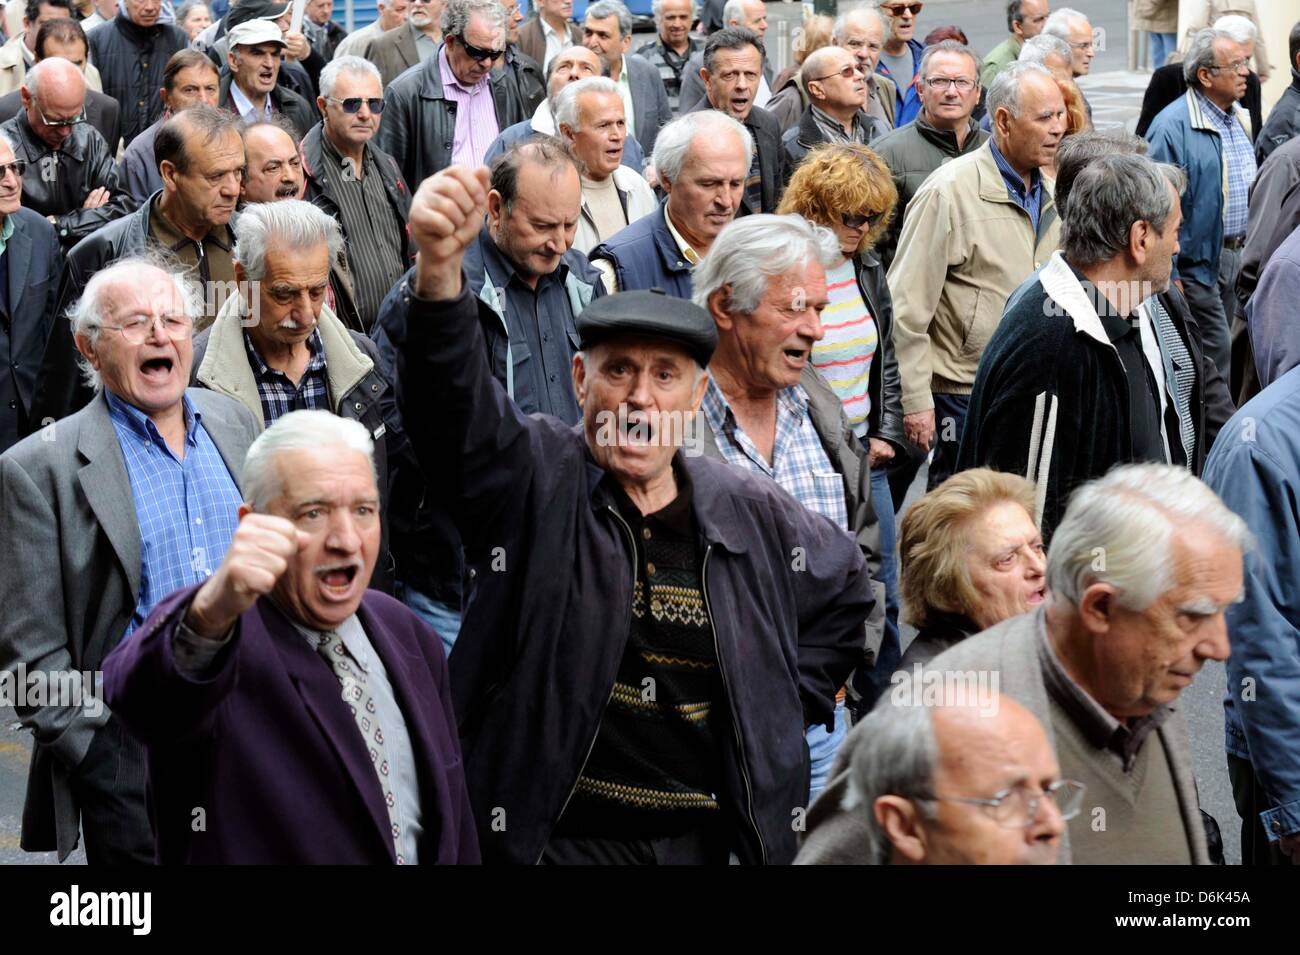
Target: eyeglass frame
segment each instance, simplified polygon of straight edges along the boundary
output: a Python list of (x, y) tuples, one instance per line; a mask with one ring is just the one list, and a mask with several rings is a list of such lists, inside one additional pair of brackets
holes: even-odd
[(1233, 63), (1222, 65), (1217, 64), (1204, 68), (1213, 72), (1217, 73), (1225, 71), (1236, 73), (1240, 71), (1242, 67), (1246, 67), (1248, 72), (1250, 71), (1250, 63), (1251, 57), (1245, 57)]
[[(902, 11), (910, 12), (913, 17), (918, 17), (925, 3), (921, 2), (910, 2), (887, 5), (881, 4), (879, 9), (885, 12), (892, 17), (897, 17), (902, 15)], [(901, 12), (892, 12), (896, 10)]]
[(847, 79), (852, 79), (854, 73), (861, 73), (865, 80), (865, 73), (860, 66), (856, 64), (847, 65), (840, 70), (833, 73), (822, 76), (809, 78), (809, 82), (816, 81), (822, 81), (836, 76)]
[[(326, 101), (340, 107), (346, 115), (355, 115), (359, 113), (363, 102), (367, 105), (370, 112), (375, 115), (381, 115), (385, 106), (384, 97), (350, 97), (341, 99), (333, 97), (326, 97)], [(355, 109), (348, 109), (347, 104), (354, 101), (357, 105)]]
[(33, 98), (32, 105), (37, 113), (38, 117), (43, 125), (48, 128), (68, 128), (87, 123), (87, 113), (85, 105), (78, 116), (68, 120), (50, 121), (46, 118), (38, 103)]
[[(161, 323), (165, 334), (170, 341), (177, 341), (187, 337), (192, 337), (194, 330), (194, 319), (188, 315), (171, 315), (165, 316), (140, 314), (132, 317), (136, 320), (128, 324), (115, 325), (101, 322), (98, 328), (118, 331), (129, 344), (137, 345), (144, 344), (148, 339), (156, 324)], [(178, 337), (168, 325), (179, 318), (183, 320), (184, 327), (181, 331), (186, 333)], [(137, 341), (133, 340), (132, 334), (128, 334), (128, 329), (144, 329), (143, 336)]]
[[(1042, 801), (1047, 798), (1055, 804), (1064, 822), (1075, 818), (1082, 809), (1082, 800), (1087, 790), (1086, 784), (1074, 780), (1059, 780), (1051, 784), (1038, 794), (1021, 797), (1026, 799), (1026, 822), (1010, 826), (1005, 821), (993, 820), (1003, 829), (1027, 829), (1037, 822)], [(909, 797), (921, 801), (945, 801), (973, 805), (997, 810), (1009, 799), (1025, 791), (1023, 787), (1009, 787), (987, 798), (946, 796), (932, 794)], [(1080, 804), (1067, 815), (1056, 795), (1066, 787), (1078, 787), (1071, 790)]]
[(450, 34), (457, 41), (464, 53), (477, 63), (494, 63), (505, 55), (505, 47), (499, 50), (479, 48), (467, 42), (463, 34)]
[[(950, 87), (954, 89), (959, 93), (968, 93), (979, 87), (978, 79), (972, 80), (966, 77), (947, 77), (936, 76), (922, 78), (928, 88), (937, 92), (944, 92)], [(959, 83), (970, 83), (969, 87), (962, 89)]]
[(17, 179), (21, 181), (29, 164), (27, 161), (16, 159), (10, 163), (0, 164), (0, 182), (2, 182), (9, 171), (13, 171)]

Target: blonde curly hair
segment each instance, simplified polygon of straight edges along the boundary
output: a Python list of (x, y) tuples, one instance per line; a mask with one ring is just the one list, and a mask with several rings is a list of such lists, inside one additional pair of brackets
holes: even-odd
[(874, 151), (861, 144), (824, 144), (813, 149), (797, 168), (788, 185), (778, 209), (779, 214), (795, 213), (816, 224), (831, 228), (840, 223), (842, 214), (881, 215), (873, 227), (864, 235), (856, 251), (861, 252), (872, 247), (889, 225), (899, 196), (889, 168)]

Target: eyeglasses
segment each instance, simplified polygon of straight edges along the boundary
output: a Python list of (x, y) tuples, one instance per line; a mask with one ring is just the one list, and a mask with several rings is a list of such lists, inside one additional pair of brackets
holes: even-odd
[(1220, 72), (1225, 71), (1235, 73), (1240, 71), (1243, 67), (1249, 70), (1250, 58), (1245, 58), (1237, 60), (1225, 65), (1217, 65), (1207, 68), (1214, 72)]
[(975, 87), (976, 82), (968, 78), (953, 78), (936, 76), (925, 78), (925, 82), (930, 89), (939, 92), (946, 91), (950, 86), (954, 88), (960, 93), (967, 93)]
[(1025, 787), (1016, 787), (1002, 791), (989, 798), (958, 797), (940, 796), (916, 797), (923, 799), (964, 803), (988, 808), (995, 822), (1004, 828), (1013, 829), (1027, 828), (1035, 823), (1043, 800), (1050, 800), (1055, 804), (1063, 820), (1067, 821), (1078, 815), (1086, 789), (1083, 783), (1070, 780), (1060, 780), (1050, 785), (1040, 793), (1032, 793)]
[(856, 75), (861, 75), (861, 68), (856, 65), (848, 65), (834, 73), (811, 78), (811, 80), (821, 81), (835, 76), (839, 76), (848, 80), (854, 79)]
[(172, 340), (178, 340), (189, 337), (193, 331), (193, 320), (187, 315), (172, 315), (161, 317), (145, 315), (137, 315), (129, 318), (120, 325), (103, 324), (103, 328), (119, 331), (127, 342), (134, 345), (143, 344), (148, 338), (156, 323), (161, 323), (166, 337)]
[(857, 214), (841, 213), (841, 221), (845, 227), (851, 229), (858, 229), (864, 226), (870, 228), (875, 226), (883, 216), (883, 211), (870, 214)]
[(1088, 41), (1083, 41), (1076, 43), (1071, 42), (1069, 45), (1072, 49), (1082, 51), (1094, 50), (1094, 44), (1092, 40)]
[(923, 7), (923, 3), (918, 2), (907, 4), (883, 5), (879, 8), (891, 16), (896, 17), (902, 16), (904, 12), (908, 12), (914, 16), (919, 15)]
[(0, 181), (4, 180), (11, 171), (17, 179), (21, 179), (25, 173), (28, 164), (20, 159), (13, 162), (0, 165)]
[(466, 55), (477, 62), (493, 62), (504, 55), (504, 49), (500, 50), (479, 48), (468, 43), (463, 36), (454, 35)]
[(69, 119), (56, 120), (52, 121), (46, 118), (38, 105), (35, 108), (39, 119), (44, 126), (54, 128), (59, 128), (70, 127), (86, 123), (87, 119), (84, 107), (81, 113), (76, 117)]
[(330, 97), (327, 101), (340, 107), (344, 113), (349, 115), (358, 113), (363, 103), (367, 106), (370, 112), (374, 114), (379, 114), (383, 112), (385, 105), (385, 100), (381, 98), (369, 98), (351, 97), (343, 99), (338, 99)]

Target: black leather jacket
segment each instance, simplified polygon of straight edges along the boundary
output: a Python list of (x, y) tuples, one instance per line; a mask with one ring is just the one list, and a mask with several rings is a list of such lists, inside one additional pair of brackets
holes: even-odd
[[(23, 112), (0, 124), (0, 131), (14, 143), (17, 159), (28, 163), (23, 178), (22, 205), (44, 216), (56, 216), (55, 229), (62, 246), (67, 249), (103, 225), (128, 213), (135, 207), (134, 201), (120, 186), (112, 150), (97, 129), (87, 123), (76, 125), (59, 150), (53, 150), (35, 134)], [(98, 187), (108, 188), (110, 201), (94, 210), (81, 207), (88, 195)]]
[(892, 301), (886, 279), (886, 271), (880, 258), (873, 249), (858, 254), (854, 261), (859, 290), (877, 326), (878, 338), (877, 352), (871, 364), (869, 379), (870, 410), (868, 416), (868, 437), (887, 441), (904, 451), (908, 448), (903, 429), (903, 412), (901, 402), (901, 383), (892, 338), (893, 314)]
[[(456, 122), (456, 103), (444, 96), (438, 64), (440, 60), (435, 56), (426, 61), (417, 69), (413, 68), (391, 83), (385, 92), (386, 107), (383, 122), (375, 139), (376, 145), (398, 161), (405, 181), (415, 188), (426, 178), (450, 165)], [(499, 132), (528, 118), (513, 81), (502, 71), (489, 75)]]

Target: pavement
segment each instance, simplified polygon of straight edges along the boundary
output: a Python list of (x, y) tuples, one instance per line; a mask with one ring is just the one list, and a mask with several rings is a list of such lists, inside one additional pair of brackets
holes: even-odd
[[(1221, 701), (1225, 690), (1225, 670), (1220, 664), (1209, 664), (1180, 699), (1187, 719), (1201, 806), (1219, 821), (1223, 833), (1227, 860), (1234, 865), (1240, 861), (1239, 822), (1227, 777)], [(1092, 105), (1097, 127), (1119, 126), (1131, 131), (1135, 125), (1149, 73), (1127, 71), (1127, 36), (1123, 3), (1078, 0), (1074, 6), (1093, 17), (1094, 28), (1101, 30), (1099, 52), (1093, 63), (1093, 72), (1078, 83)], [(0, 707), (0, 864), (53, 864), (55, 854), (27, 854), (18, 849), (18, 837), (30, 750), (30, 735), (17, 729), (13, 709)], [(992, 48), (1005, 37), (1005, 0), (927, 0), (918, 29), (921, 36), (938, 25), (960, 24), (975, 48), (981, 52)], [(788, 38), (782, 51), (771, 41), (790, 37), (803, 14), (799, 3), (769, 3), (769, 46), (779, 67), (788, 62)], [(921, 494), (924, 470), (909, 498), (909, 503)], [(84, 853), (79, 849), (69, 861), (84, 863)], [(841, 12), (860, 6), (860, 2), (841, 3)], [(904, 639), (914, 635), (905, 627)]]

